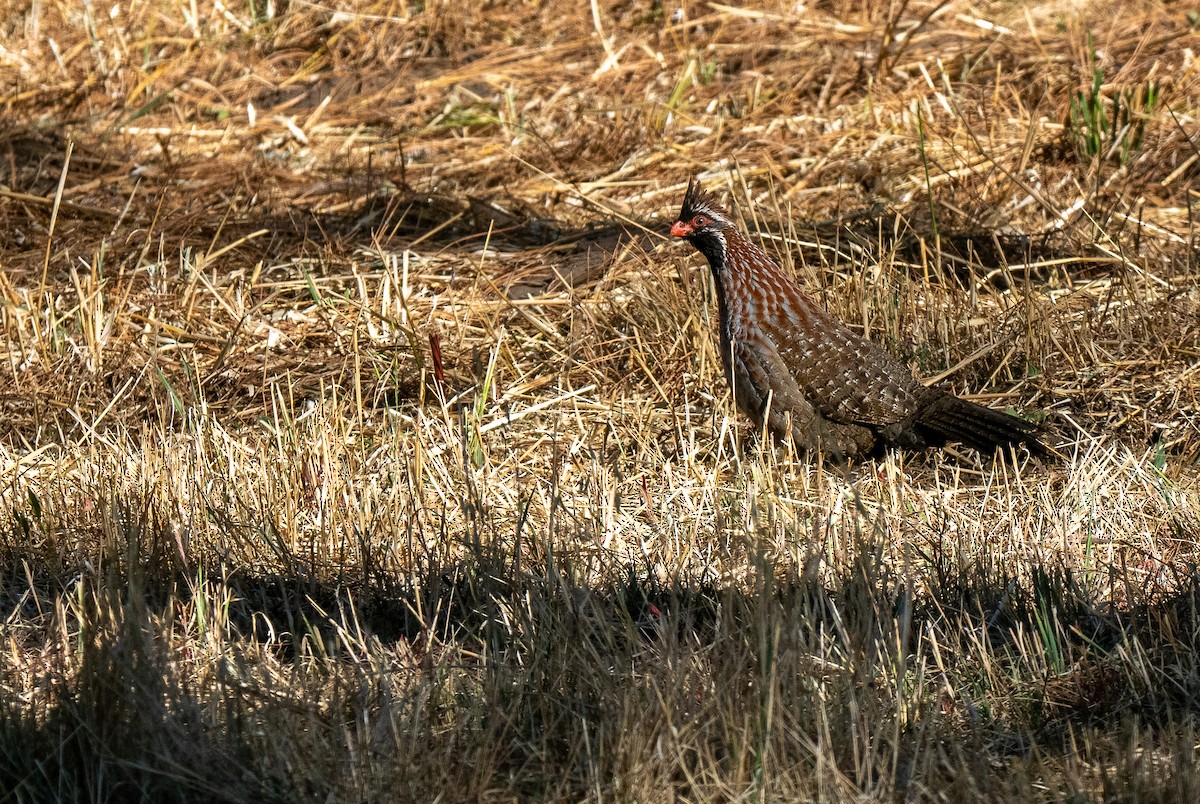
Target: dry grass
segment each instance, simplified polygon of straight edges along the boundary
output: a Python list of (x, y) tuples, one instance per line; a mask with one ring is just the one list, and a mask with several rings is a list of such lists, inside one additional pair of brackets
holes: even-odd
[[(1193, 210), (1200, 198), (1200, 32), (1177, 5), (1085, 3), (767, 3), (738, 8), (702, 3), (320, 3), (0, 3), (0, 350), (0, 801), (773, 800), (1197, 801), (1200, 662), (1200, 254)], [(1063, 462), (982, 461), (970, 453), (891, 455), (844, 476), (759, 440), (733, 412), (720, 373), (707, 268), (659, 236), (692, 173), (723, 193), (822, 303), (957, 391), (1045, 418)]]

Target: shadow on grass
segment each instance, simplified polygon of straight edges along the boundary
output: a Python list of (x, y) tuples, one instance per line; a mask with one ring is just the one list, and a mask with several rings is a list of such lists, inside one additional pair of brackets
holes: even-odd
[(375, 574), (373, 584), (335, 584), (238, 572), (218, 581), (184, 577), (142, 558), (134, 539), (120, 550), (63, 583), (8, 543), (2, 608), (10, 643), (0, 679), (7, 693), (0, 702), (0, 801), (87, 800), (199, 801), (416, 800), (442, 793), (442, 800), (658, 798), (668, 793), (696, 801), (754, 792), (786, 798), (896, 798), (1001, 801), (1032, 797), (1068, 800), (1197, 800), (1200, 778), (1194, 766), (1200, 655), (1200, 573), (1180, 568), (1168, 594), (1126, 589), (1143, 597), (1114, 605), (1112, 579), (1039, 564), (1018, 578), (997, 565), (964, 565), (947, 546), (924, 556), (929, 571), (918, 584), (883, 563), (878, 547), (864, 541), (844, 572), (818, 580), (760, 563), (740, 588), (692, 577), (665, 584), (630, 574), (601, 583), (584, 582), (572, 561), (553, 557), (519, 571), (503, 548), (486, 548), (460, 563), (427, 567), (403, 580)]

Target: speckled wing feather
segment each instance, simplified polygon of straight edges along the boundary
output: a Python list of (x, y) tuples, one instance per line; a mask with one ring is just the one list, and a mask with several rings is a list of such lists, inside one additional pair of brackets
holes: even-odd
[[(732, 362), (731, 372), (736, 403), (758, 424), (766, 417), (772, 430), (785, 431), (794, 426), (798, 429), (809, 428), (818, 414), (793, 377), (786, 369), (773, 344), (759, 341), (737, 340), (730, 344)], [(800, 446), (811, 449), (816, 443), (805, 443)]]
[(731, 383), (739, 406), (758, 426), (766, 419), (769, 430), (775, 434), (792, 440), (799, 449), (822, 452), (834, 462), (841, 462), (848, 456), (855, 456), (872, 450), (878, 438), (869, 427), (832, 421), (815, 408), (811, 400), (787, 368), (774, 343), (768, 339), (752, 338), (731, 343)]
[(814, 309), (807, 314), (814, 320), (808, 337), (785, 340), (780, 352), (783, 362), (790, 374), (798, 379), (815, 408), (830, 420), (841, 423), (880, 426), (901, 422), (915, 416), (922, 387), (915, 379), (910, 370), (878, 346), (840, 324), (822, 311)]

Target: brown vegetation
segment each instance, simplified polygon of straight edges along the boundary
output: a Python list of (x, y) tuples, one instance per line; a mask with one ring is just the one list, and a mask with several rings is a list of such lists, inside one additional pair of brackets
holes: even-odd
[[(441, 800), (1199, 800), (1200, 672), (1200, 255), (1194, 209), (1200, 198), (1200, 22), (1177, 4), (899, 2), (656, 3), (308, 2), (0, 2), (0, 801), (86, 800), (340, 801)], [(889, 454), (844, 476), (761, 440), (733, 411), (719, 368), (707, 267), (661, 237), (692, 174), (734, 204), (764, 244), (829, 309), (958, 394), (1045, 420), (1062, 464), (960, 454)]]

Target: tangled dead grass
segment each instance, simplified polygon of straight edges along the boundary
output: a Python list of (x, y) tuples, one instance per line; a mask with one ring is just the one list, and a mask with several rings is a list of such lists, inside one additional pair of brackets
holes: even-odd
[[(678, 799), (1196, 800), (1200, 410), (1200, 271), (1193, 213), (1200, 162), (1196, 21), (1175, 6), (1083, 3), (765, 3), (744, 8), (712, 3), (491, 4), (480, 2), (172, 4), (140, 0), (114, 6), (1, 2), (0, 318), (5, 338), (0, 386), (0, 630), (0, 800), (377, 800)], [(759, 440), (732, 411), (720, 374), (707, 269), (660, 237), (690, 174), (728, 195), (763, 242), (829, 308), (957, 392), (1047, 420), (1061, 464), (963, 454), (891, 455), (844, 476)]]

